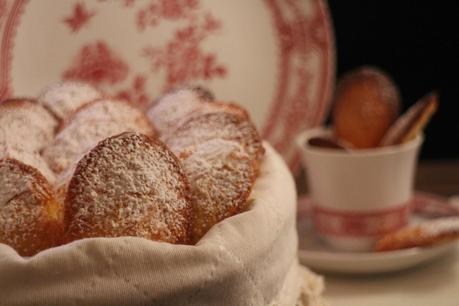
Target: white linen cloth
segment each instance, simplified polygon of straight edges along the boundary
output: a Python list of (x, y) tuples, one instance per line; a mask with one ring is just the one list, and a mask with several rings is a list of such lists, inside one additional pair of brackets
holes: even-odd
[(131, 237), (85, 239), (44, 251), (30, 258), (23, 258), (8, 246), (0, 244), (0, 305), (119, 305), (238, 305), (267, 305), (294, 306), (302, 300), (300, 305), (314, 305), (320, 296), (322, 288), (321, 279), (299, 266), (297, 256), (297, 235), (295, 227), (296, 209), (296, 194), (294, 182), (289, 171), (281, 158), (269, 145), (265, 144), (267, 152), (261, 168), (261, 173), (252, 192), (253, 205), (250, 210), (227, 219), (214, 226), (195, 246), (169, 244)]

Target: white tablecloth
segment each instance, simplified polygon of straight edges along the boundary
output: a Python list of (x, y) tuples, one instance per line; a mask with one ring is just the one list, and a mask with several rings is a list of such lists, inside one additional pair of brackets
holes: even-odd
[(332, 306), (409, 306), (413, 305), (418, 306), (459, 306), (459, 243), (455, 250), (427, 264), (403, 271), (394, 273), (384, 274), (369, 276), (351, 276), (326, 274), (325, 279), (326, 285), (325, 296)]

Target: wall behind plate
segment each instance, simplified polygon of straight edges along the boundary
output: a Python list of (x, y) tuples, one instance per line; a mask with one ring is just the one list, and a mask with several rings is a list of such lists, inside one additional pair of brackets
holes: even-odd
[(355, 1), (329, 0), (329, 5), (334, 25), (337, 51), (337, 71), (338, 77), (347, 71), (362, 65), (376, 65), (387, 71), (398, 85), (402, 96), (404, 110), (425, 94), (433, 89), (438, 89), (440, 96), (440, 107), (425, 131), (426, 140), (422, 150), (421, 159), (459, 159), (459, 1)]

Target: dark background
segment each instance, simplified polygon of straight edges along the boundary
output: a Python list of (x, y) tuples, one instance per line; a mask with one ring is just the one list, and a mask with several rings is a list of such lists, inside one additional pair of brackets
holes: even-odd
[(345, 72), (362, 65), (372, 65), (377, 66), (388, 72), (399, 87), (403, 104), (402, 112), (425, 94), (434, 89), (438, 90), (440, 97), (439, 109), (430, 122), (425, 131), (425, 141), (421, 153), (421, 159), (459, 159), (459, 1), (358, 1), (328, 0), (335, 33), (338, 77)]

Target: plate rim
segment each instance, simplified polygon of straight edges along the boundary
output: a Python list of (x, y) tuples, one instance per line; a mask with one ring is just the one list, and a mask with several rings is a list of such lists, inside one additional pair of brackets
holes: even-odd
[[(332, 273), (346, 275), (367, 275), (397, 272), (420, 266), (431, 262), (440, 257), (459, 249), (459, 241), (453, 240), (441, 244), (425, 247), (416, 247), (399, 250), (383, 252), (367, 252), (313, 251), (309, 251), (298, 249), (298, 257), (301, 264), (321, 273)], [(364, 262), (363, 265), (356, 266), (356, 264)]]

